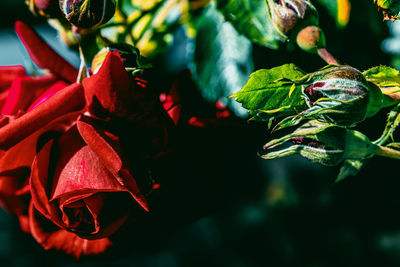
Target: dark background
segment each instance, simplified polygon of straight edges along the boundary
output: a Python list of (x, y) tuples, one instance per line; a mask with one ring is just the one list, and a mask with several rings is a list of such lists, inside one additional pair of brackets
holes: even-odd
[[(180, 266), (400, 266), (400, 188), (399, 161), (374, 157), (358, 175), (338, 184), (333, 183), (339, 169), (319, 166), (299, 157), (293, 156), (282, 159), (265, 161), (258, 158), (256, 153), (269, 138), (265, 126), (244, 123), (239, 127), (218, 127), (200, 132), (186, 132), (177, 137), (183, 144), (171, 157), (160, 163), (160, 175), (169, 190), (162, 195), (169, 198), (157, 207), (158, 215), (143, 223), (129, 225), (134, 234), (126, 236), (104, 255), (83, 258), (78, 261), (59, 252), (45, 251), (28, 235), (21, 232), (17, 219), (0, 209), (0, 266), (9, 266)], [(345, 29), (339, 29), (323, 7), (319, 7), (321, 25), (325, 30), (329, 50), (342, 62), (363, 70), (381, 64), (390, 64), (391, 56), (381, 51), (381, 42), (390, 35), (388, 27), (370, 0), (352, 0), (352, 10), (350, 23)], [(55, 32), (47, 27), (44, 21), (33, 17), (22, 1), (0, 0), (0, 65), (30, 64), (25, 52), (12, 31), (14, 21), (19, 19), (34, 25), (63, 55), (71, 55), (55, 36)], [(253, 51), (256, 68), (265, 68), (293, 62), (309, 72), (324, 66), (323, 62), (316, 56), (304, 53), (295, 48), (289, 52), (285, 47), (277, 51), (255, 46)], [(359, 126), (371, 139), (378, 138), (385, 121), (386, 110)], [(167, 82), (158, 86), (169, 86)], [(77, 64), (77, 57), (71, 60)]]

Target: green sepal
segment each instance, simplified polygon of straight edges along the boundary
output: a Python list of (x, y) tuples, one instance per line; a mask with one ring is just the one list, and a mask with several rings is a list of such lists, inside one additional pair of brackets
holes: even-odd
[(366, 160), (358, 159), (360, 160), (346, 160), (344, 161), (342, 166), (341, 167), (338, 175), (336, 181), (335, 179), (335, 183), (337, 183), (344, 180), (350, 176), (354, 176), (358, 174), (363, 167), (364, 167)]

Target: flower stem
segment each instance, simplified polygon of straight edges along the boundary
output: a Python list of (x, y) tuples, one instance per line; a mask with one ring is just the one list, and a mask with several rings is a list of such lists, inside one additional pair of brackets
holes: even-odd
[(393, 135), (400, 123), (400, 104), (399, 104), (391, 110), (388, 115), (387, 123), (385, 127), (384, 131), (381, 136), (378, 140), (374, 141), (374, 144), (378, 145), (382, 145), (386, 144), (388, 140), (393, 140)]
[(86, 61), (81, 44), (79, 44), (79, 49), (80, 61), (81, 59), (79, 71), (77, 78), (76, 83), (82, 83), (83, 79), (89, 76), (88, 70), (86, 65)]
[(377, 155), (386, 157), (396, 159), (400, 159), (400, 151), (393, 149), (382, 146), (378, 146), (378, 147), (375, 153)]
[(338, 61), (324, 48), (319, 48), (317, 51), (318, 55), (327, 63), (331, 65), (340, 65)]

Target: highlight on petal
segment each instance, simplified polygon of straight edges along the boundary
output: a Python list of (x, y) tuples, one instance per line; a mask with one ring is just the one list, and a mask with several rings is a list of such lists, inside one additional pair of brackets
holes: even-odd
[(70, 112), (81, 110), (85, 105), (82, 87), (80, 84), (73, 84), (56, 93), (46, 101), (34, 109), (1, 128), (0, 129), (0, 149), (7, 149), (18, 143), (23, 139), (55, 119)]
[(15, 29), (17, 34), (23, 43), (29, 54), (31, 58), (35, 63), (38, 67), (48, 69), (52, 73), (58, 77), (70, 83), (74, 83), (78, 75), (78, 70), (56, 52), (31, 28), (26, 24), (18, 20), (15, 25)]
[(1, 115), (17, 115), (21, 111), (25, 112), (31, 103), (38, 97), (55, 83), (56, 83), (56, 78), (51, 75), (38, 78), (32, 78), (27, 76), (23, 77), (19, 77), (14, 80), (8, 92), (7, 98), (1, 110)]
[(30, 105), (27, 111), (30, 111), (38, 106), (42, 103), (46, 101), (56, 93), (69, 85), (62, 81), (59, 81), (53, 85), (48, 89), (38, 98)]

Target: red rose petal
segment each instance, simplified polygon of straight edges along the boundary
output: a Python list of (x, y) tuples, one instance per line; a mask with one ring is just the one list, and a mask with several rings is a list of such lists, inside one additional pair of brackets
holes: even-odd
[(188, 122), (188, 123), (190, 126), (199, 127), (204, 127), (206, 126), (205, 122), (196, 117), (191, 117)]
[(105, 165), (113, 172), (118, 172), (122, 167), (122, 161), (117, 150), (117, 145), (115, 139), (110, 138), (110, 134), (106, 135), (104, 131), (98, 127), (91, 123), (90, 118), (83, 115), (78, 122), (77, 120), (77, 127), (80, 134), (85, 141), (96, 154), (101, 158)]
[(8, 149), (19, 142), (26, 137), (58, 117), (70, 112), (79, 110), (83, 108), (85, 104), (83, 94), (82, 88), (80, 84), (75, 83), (58, 92), (46, 101), (31, 111), (27, 113), (10, 123), (1, 128), (0, 129), (0, 149)]
[(171, 89), (168, 94), (169, 95), (160, 96), (160, 100), (162, 103), (164, 108), (167, 112), (170, 118), (171, 118), (175, 125), (177, 125), (179, 121), (182, 106), (180, 102), (181, 102), (180, 96), (179, 96), (177, 87), (178, 85), (178, 81), (176, 81)]
[(104, 252), (108, 247), (112, 245), (111, 241), (107, 238), (93, 240), (89, 240), (81, 238), (75, 234), (58, 228), (44, 218), (37, 212), (31, 203), (29, 214), (29, 221), (31, 233), (38, 243), (40, 243), (46, 250), (53, 249), (64, 251), (78, 259), (83, 255), (95, 255)]
[(76, 120), (80, 113), (74, 112), (76, 113), (70, 113), (55, 120), (50, 123), (45, 127), (34, 133), (21, 141), (17, 144), (6, 151), (3, 154), (0, 158), (0, 178), (3, 173), (12, 171), (16, 169), (25, 167), (30, 168), (35, 157), (37, 152), (37, 142), (40, 135), (47, 131), (55, 131), (62, 132), (66, 129), (70, 127), (71, 123)]
[(5, 89), (10, 86), (14, 79), (18, 77), (22, 77), (26, 75), (25, 67), (18, 65), (15, 66), (0, 66), (0, 91), (4, 90)]
[[(49, 203), (49, 198), (47, 194), (48, 190), (51, 189), (48, 185), (48, 178), (50, 155), (51, 150), (54, 139), (52, 139), (46, 143), (37, 154), (33, 161), (31, 168), (30, 185), (32, 200), (36, 208), (46, 217), (51, 218), (53, 214), (57, 214), (57, 207), (51, 206)], [(41, 133), (50, 131), (65, 132), (70, 126), (72, 121), (76, 120), (80, 113), (78, 112), (74, 112), (61, 117), (54, 121), (45, 128), (41, 129)], [(54, 221), (61, 225), (61, 220), (55, 216)]]
[(30, 179), (30, 183), (32, 199), (32, 202), (37, 210), (43, 215), (50, 219), (51, 217), (52, 208), (49, 203), (49, 199), (47, 195), (47, 186), (49, 167), (50, 156), (51, 148), (55, 140), (51, 140), (47, 142), (39, 152), (32, 163), (32, 167)]
[(42, 103), (46, 101), (52, 96), (59, 91), (63, 89), (68, 86), (68, 84), (62, 81), (59, 81), (56, 83), (47, 90), (38, 98), (30, 105), (27, 111), (30, 111), (38, 106)]
[[(82, 144), (81, 138), (77, 132), (66, 133), (59, 142), (61, 149), (59, 153), (61, 157), (57, 166), (62, 169), (57, 169), (55, 175), (56, 178), (52, 192), (51, 199), (53, 200), (64, 195), (74, 196), (78, 191), (79, 194), (93, 192), (130, 192), (136, 201), (146, 210), (148, 210), (147, 202), (144, 196), (140, 194), (140, 191), (134, 179), (126, 169), (112, 169), (104, 163), (103, 158), (108, 158), (103, 155), (111, 152), (114, 158), (119, 158), (118, 154), (99, 134), (91, 125), (79, 121), (80, 128), (87, 140), (89, 140), (89, 147)], [(117, 163), (115, 167), (121, 167), (121, 163)], [(115, 161), (121, 161), (120, 158)]]
[(97, 103), (105, 110), (114, 115), (119, 117), (123, 117), (129, 115), (129, 111), (132, 98), (134, 85), (126, 70), (117, 50), (113, 52), (109, 52), (104, 61), (101, 67), (97, 73), (83, 80), (83, 86), (85, 91), (85, 95), (89, 107), (93, 107)]
[(14, 80), (8, 93), (7, 99), (2, 107), (1, 114), (6, 115), (15, 115), (21, 110), (25, 111), (28, 107), (35, 99), (56, 82), (56, 78), (51, 75), (49, 76), (45, 76), (37, 79), (26, 76), (17, 78)]
[(95, 235), (88, 236), (88, 238), (93, 239), (93, 237), (98, 238), (106, 237), (110, 235), (120, 228), (125, 221), (127, 220), (129, 212), (129, 208), (126, 208), (125, 214), (120, 217), (115, 219), (107, 225), (100, 225), (99, 220), (104, 207), (103, 206), (104, 203), (110, 200), (108, 197), (113, 197), (112, 193), (99, 193), (94, 195), (83, 200), (87, 208), (92, 215), (95, 222)]
[(35, 31), (23, 22), (17, 21), (15, 27), (16, 32), (21, 40), (25, 46), (31, 58), (35, 63), (35, 64), (41, 68), (49, 69), (51, 72), (60, 78), (70, 83), (74, 83), (78, 75), (78, 70), (74, 67), (51, 48)]
[(79, 196), (83, 193), (110, 192), (127, 191), (127, 189), (118, 183), (118, 182), (115, 178), (108, 170), (97, 155), (90, 149), (90, 147), (84, 144), (76, 130), (70, 131), (63, 135), (59, 142), (60, 147), (59, 154), (60, 157), (57, 162), (53, 183), (53, 188), (51, 196), (51, 201), (64, 195), (68, 195), (75, 196), (79, 191)]
[(110, 132), (107, 136), (107, 133), (99, 127), (94, 126), (87, 117), (82, 117), (77, 123), (78, 129), (82, 137), (94, 152), (102, 159), (103, 163), (121, 184), (129, 189), (129, 191), (138, 203), (148, 212), (148, 206), (146, 198), (140, 193), (140, 190), (134, 178), (126, 167), (123, 166), (123, 163), (118, 152), (119, 150), (117, 142), (109, 138)]
[(22, 231), (26, 233), (30, 233), (29, 218), (27, 215), (18, 215), (18, 218), (20, 226)]
[(229, 110), (223, 110), (221, 111), (217, 111), (216, 114), (216, 118), (219, 119), (227, 118), (231, 116), (231, 114)]

